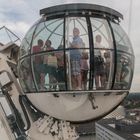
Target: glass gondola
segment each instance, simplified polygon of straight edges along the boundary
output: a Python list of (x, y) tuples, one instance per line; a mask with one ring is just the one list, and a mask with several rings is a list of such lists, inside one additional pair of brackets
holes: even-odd
[(120, 24), (120, 20), (123, 19), (123, 15), (116, 11), (110, 8), (98, 5), (88, 4), (82, 4), (77, 3), (73, 4), (69, 4), (54, 6), (40, 10), (41, 17), (29, 30), (25, 36), (21, 44), (20, 53), (18, 64), (19, 79), (25, 95), (33, 106), (34, 106), (40, 111), (55, 118), (65, 120), (72, 122), (83, 122), (97, 119), (106, 115), (117, 107), (127, 95), (131, 86), (134, 64), (134, 55), (131, 43), (127, 35), (121, 27)]

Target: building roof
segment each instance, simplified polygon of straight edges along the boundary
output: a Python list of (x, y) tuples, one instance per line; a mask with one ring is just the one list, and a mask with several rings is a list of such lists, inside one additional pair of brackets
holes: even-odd
[(119, 136), (127, 140), (130, 140), (128, 139), (133, 140), (139, 140), (139, 136), (138, 138), (136, 135), (128, 133), (129, 132), (124, 133), (126, 132), (119, 131), (113, 127), (112, 128), (110, 124), (115, 124), (115, 119), (103, 119), (97, 122), (97, 123), (102, 126), (114, 133)]

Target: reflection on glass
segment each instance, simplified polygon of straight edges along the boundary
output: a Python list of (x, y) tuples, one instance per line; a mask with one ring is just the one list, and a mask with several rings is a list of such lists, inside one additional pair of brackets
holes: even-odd
[(132, 63), (131, 65), (132, 62), (130, 58), (131, 57), (123, 53), (118, 53), (117, 66), (116, 80), (114, 88), (117, 89), (128, 89), (130, 84), (129, 83), (131, 77), (132, 71), (132, 66), (131, 68)]
[[(129, 89), (131, 84), (130, 82), (132, 77), (133, 71), (133, 66), (134, 68), (133, 64), (134, 64), (133, 52), (132, 48), (131, 43), (127, 35), (119, 25), (111, 22), (111, 25), (113, 29), (113, 31), (115, 38), (117, 53), (117, 66), (116, 77), (115, 82), (114, 89)], [(131, 55), (132, 53), (132, 57)]]

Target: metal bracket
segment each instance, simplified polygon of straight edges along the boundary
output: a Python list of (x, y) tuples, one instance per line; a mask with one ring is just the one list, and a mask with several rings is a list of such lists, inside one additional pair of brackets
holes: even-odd
[(93, 109), (97, 109), (98, 107), (99, 106), (95, 105), (94, 101), (95, 103), (95, 98), (93, 94), (92, 93), (88, 95), (88, 98), (91, 103)]

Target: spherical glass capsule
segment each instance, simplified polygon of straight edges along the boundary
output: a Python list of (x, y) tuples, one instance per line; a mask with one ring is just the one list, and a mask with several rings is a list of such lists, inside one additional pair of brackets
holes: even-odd
[(130, 41), (128, 37), (121, 27), (119, 23), (123, 16), (115, 10), (105, 7), (97, 5), (85, 4), (67, 4), (65, 5), (60, 5), (43, 9), (39, 12), (42, 16), (29, 30), (22, 41), (18, 66), (20, 82), (24, 92), (33, 105), (42, 112), (58, 119), (67, 120), (73, 122), (82, 122), (92, 120), (104, 116), (117, 107), (128, 93), (130, 88), (133, 74), (134, 62), (134, 55)]

